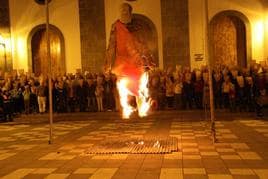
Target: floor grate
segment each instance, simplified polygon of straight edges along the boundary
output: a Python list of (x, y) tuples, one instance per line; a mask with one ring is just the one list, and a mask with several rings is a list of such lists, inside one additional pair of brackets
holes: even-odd
[(166, 138), (150, 138), (140, 139), (142, 138), (136, 139), (117, 139), (119, 140), (111, 139), (107, 139), (93, 146), (86, 151), (86, 154), (122, 154), (126, 153), (131, 154), (163, 154), (170, 153), (178, 151), (178, 142), (177, 138), (173, 137), (168, 137)]

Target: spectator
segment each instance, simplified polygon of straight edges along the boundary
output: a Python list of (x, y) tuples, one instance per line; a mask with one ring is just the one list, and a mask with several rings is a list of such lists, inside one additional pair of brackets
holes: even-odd
[(113, 111), (114, 109), (115, 102), (114, 97), (113, 90), (114, 92), (113, 87), (114, 89), (113, 83), (111, 79), (111, 74), (109, 73), (107, 74), (105, 74), (104, 83), (103, 82), (104, 94), (104, 106), (105, 110), (109, 111)]
[(174, 85), (171, 78), (167, 77), (166, 82), (166, 95), (167, 107), (168, 109), (172, 109), (174, 106), (173, 107), (174, 101)]
[(27, 86), (26, 84), (25, 89), (23, 93), (24, 104), (25, 114), (29, 114), (30, 112), (30, 96), (31, 94), (30, 89), (28, 85)]
[(37, 97), (38, 101), (39, 111), (41, 114), (45, 113), (46, 109), (46, 89), (44, 83), (44, 81), (42, 81), (41, 80), (40, 85), (37, 89)]
[(92, 112), (96, 111), (97, 106), (96, 103), (96, 95), (95, 97), (96, 83), (94, 81), (93, 77), (92, 76), (87, 79), (88, 87), (88, 109), (91, 113)]
[(97, 77), (97, 84), (95, 92), (95, 94), (97, 102), (98, 110), (99, 112), (103, 111), (103, 94), (104, 90), (103, 85), (102, 77), (98, 76), (100, 77)]
[(88, 86), (84, 80), (83, 77), (79, 77), (78, 83), (79, 83), (77, 87), (76, 88), (76, 95), (79, 106), (80, 112), (85, 112), (86, 110), (87, 98)]
[(181, 110), (182, 104), (182, 91), (183, 85), (181, 77), (177, 77), (179, 78), (175, 79), (174, 90), (174, 95), (175, 109), (179, 110), (180, 108)]

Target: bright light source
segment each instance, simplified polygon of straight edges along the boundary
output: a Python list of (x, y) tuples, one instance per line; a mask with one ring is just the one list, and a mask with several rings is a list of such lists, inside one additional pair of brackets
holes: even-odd
[(5, 41), (2, 35), (0, 33), (0, 44), (5, 44)]
[(259, 21), (255, 23), (253, 29), (253, 36), (255, 45), (262, 45), (264, 36), (264, 25), (262, 21)]
[(264, 23), (263, 19), (259, 19), (261, 20), (255, 21), (252, 25), (252, 40), (253, 56), (257, 61), (258, 63), (261, 59), (262, 61), (264, 57), (263, 49), (264, 51)]
[(18, 38), (17, 40), (16, 47), (17, 45), (17, 49), (18, 61), (19, 59), (21, 66), (22, 64), (25, 65), (27, 57), (27, 53), (26, 44), (25, 40), (22, 38)]

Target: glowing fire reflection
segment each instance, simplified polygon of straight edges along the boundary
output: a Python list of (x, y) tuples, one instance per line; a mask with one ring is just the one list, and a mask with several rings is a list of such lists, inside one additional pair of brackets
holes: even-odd
[(151, 105), (151, 100), (149, 97), (149, 91), (148, 86), (149, 78), (148, 73), (143, 73), (143, 74), (140, 79), (139, 84), (138, 96), (136, 96), (137, 109), (136, 109), (132, 106), (129, 103), (129, 97), (135, 95), (128, 89), (128, 85), (129, 81), (127, 77), (120, 78), (117, 84), (117, 86), (119, 93), (120, 101), (122, 109), (122, 115), (124, 119), (128, 119), (133, 112), (137, 110), (140, 117), (144, 117), (147, 116), (149, 110)]

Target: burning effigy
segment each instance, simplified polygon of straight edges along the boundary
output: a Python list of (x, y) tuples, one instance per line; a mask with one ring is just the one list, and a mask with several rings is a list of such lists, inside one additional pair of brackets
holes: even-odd
[[(152, 65), (152, 56), (149, 49), (147, 48), (145, 44), (140, 41), (135, 34), (137, 31), (137, 27), (133, 26), (132, 21), (132, 8), (128, 3), (123, 3), (120, 8), (121, 17), (113, 24), (110, 36), (109, 44), (106, 55), (106, 70), (112, 71), (112, 73), (116, 74), (118, 78), (117, 83), (117, 87), (119, 94), (122, 111), (123, 118), (129, 118), (134, 111), (138, 111), (139, 116), (143, 117), (147, 115), (147, 113), (150, 108), (151, 102), (149, 96), (149, 91), (148, 86), (149, 80), (149, 76), (145, 69)], [(131, 104), (130, 99), (134, 96), (136, 100), (136, 105)]]

